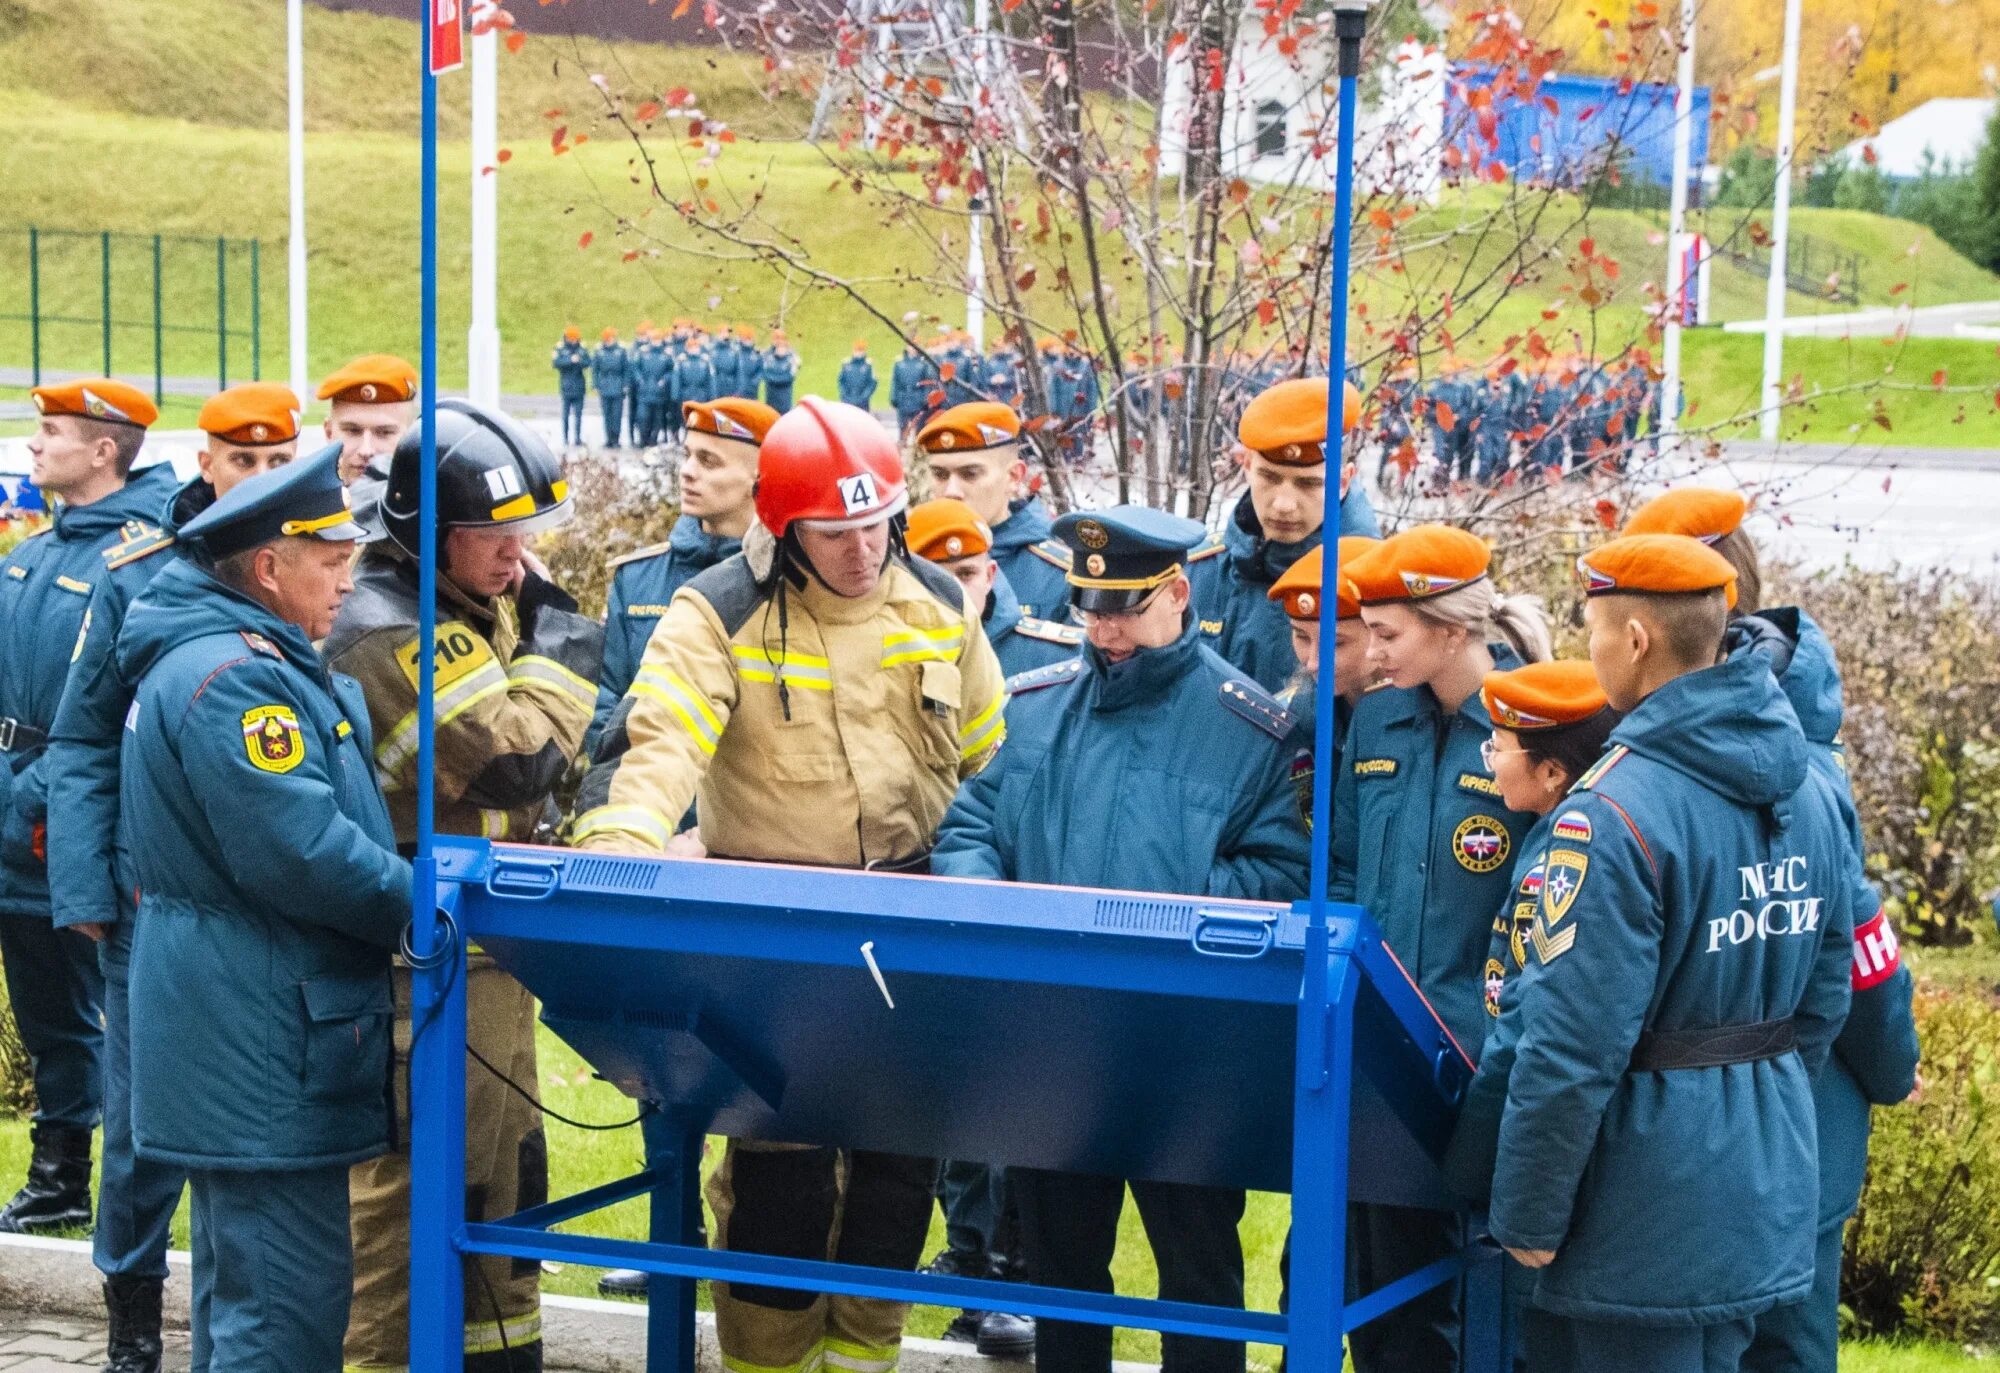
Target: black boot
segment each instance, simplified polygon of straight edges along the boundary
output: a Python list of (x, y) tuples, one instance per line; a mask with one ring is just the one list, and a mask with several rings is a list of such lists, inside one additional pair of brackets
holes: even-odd
[(163, 1279), (113, 1275), (104, 1282), (103, 1291), (109, 1318), (108, 1363), (102, 1373), (160, 1373), (162, 1356), (162, 1317)]
[(35, 1233), (90, 1227), (91, 1130), (51, 1125), (35, 1125), (32, 1130), (32, 1151), (26, 1183), (0, 1213), (0, 1233)]
[(607, 1296), (645, 1298), (648, 1294), (647, 1274), (639, 1270), (627, 1269), (611, 1269), (601, 1275), (597, 1285), (600, 1293)]

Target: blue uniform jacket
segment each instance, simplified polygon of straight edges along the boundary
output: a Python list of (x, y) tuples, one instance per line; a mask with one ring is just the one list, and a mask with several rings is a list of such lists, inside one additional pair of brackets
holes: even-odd
[[(1239, 500), (1221, 534), (1221, 553), (1204, 557), (1190, 565), (1197, 609), (1211, 644), (1221, 656), (1270, 691), (1280, 690), (1295, 671), (1288, 619), (1282, 606), (1269, 600), (1270, 587), (1285, 570), (1322, 542), (1322, 530), (1295, 544), (1279, 543), (1266, 538), (1251, 501), (1246, 497)], [(1378, 527), (1369, 501), (1357, 483), (1340, 506), (1339, 534), (1377, 537)]]
[(1288, 902), (1303, 893), (1310, 854), (1292, 802), (1281, 743), (1291, 724), (1280, 707), (1203, 646), (1193, 617), (1178, 642), (1113, 665), (1091, 646), (1079, 658), (1011, 680), (1007, 740), (991, 765), (964, 786), (940, 827), (932, 871), (943, 875)]
[(1004, 574), (997, 575), (983, 614), (983, 626), (1004, 674), (1010, 677), (1075, 657), (1085, 639), (1080, 626), (1025, 615), (1019, 600)]
[(1830, 1062), (1815, 1082), (1821, 1181), (1819, 1220), (1821, 1227), (1842, 1223), (1855, 1209), (1864, 1179), (1873, 1105), (1893, 1105), (1907, 1098), (1914, 1085), (1920, 1050), (1912, 1012), (1913, 978), (1898, 953), (1894, 934), (1865, 870), (1865, 849), (1838, 740), (1844, 713), (1840, 676), (1832, 646), (1818, 625), (1802, 609), (1769, 608), (1734, 621), (1726, 644), (1731, 654), (1757, 654), (1767, 662), (1798, 718), (1810, 746), (1809, 762), (1834, 790), (1849, 837), (1856, 934), (1851, 1013), (1834, 1044)]
[(616, 343), (602, 345), (592, 357), (593, 381), (600, 395), (606, 397), (624, 396), (630, 385), (631, 358), (626, 349)]
[(664, 348), (655, 345), (646, 345), (636, 350), (634, 361), (634, 379), (633, 390), (639, 405), (662, 407), (669, 402), (674, 365)]
[(552, 367), (559, 373), (559, 392), (562, 399), (579, 400), (586, 396), (586, 369), (591, 365), (591, 355), (581, 344), (565, 341), (557, 346), (552, 355)]
[(585, 754), (592, 752), (597, 738), (634, 680), (653, 630), (679, 588), (701, 572), (738, 553), (741, 540), (705, 533), (698, 519), (684, 515), (678, 519), (666, 543), (641, 549), (612, 561), (613, 578), (607, 611), (603, 661), (594, 716), (585, 738)]
[(865, 409), (870, 408), (878, 383), (872, 363), (866, 356), (851, 356), (842, 366), (838, 375), (838, 393), (841, 402)]
[(1061, 622), (1069, 621), (1068, 549), (1052, 538), (1052, 522), (1040, 499), (1031, 497), (1010, 502), (1008, 516), (993, 528), (991, 554), (1020, 602), (1024, 614)]
[[(1317, 689), (1313, 679), (1303, 678), (1297, 686), (1279, 693), (1277, 697), (1291, 718), (1292, 728), (1285, 747), (1288, 761), (1288, 772), (1301, 824), (1310, 835), (1313, 830), (1312, 815), (1316, 760), (1316, 723)], [(1336, 697), (1333, 702), (1332, 776), (1338, 780), (1343, 745), (1354, 710), (1344, 698)]]
[(926, 359), (920, 355), (905, 355), (897, 359), (892, 370), (891, 387), (891, 403), (900, 416), (909, 417), (924, 409), (929, 388), (929, 367)]
[[(1372, 913), (1386, 940), (1468, 1056), (1476, 1057), (1487, 1028), (1480, 990), (1492, 915), (1507, 886), (1516, 847), (1532, 828), (1536, 817), (1505, 807), (1479, 748), (1491, 733), (1491, 720), (1476, 692), (1448, 717), (1430, 689), (1382, 687), (1363, 696), (1355, 709), (1335, 784), (1330, 886), (1332, 899), (1360, 903)], [(1492, 648), (1497, 670), (1521, 665), (1508, 649)]]
[[(115, 582), (127, 595), (151, 576), (156, 560), (149, 557), (171, 541), (153, 522), (174, 481), (171, 465), (161, 464), (139, 474), (118, 491), (82, 508), (59, 505), (49, 527), (23, 541), (0, 564), (0, 716), (19, 721), (19, 729), (50, 733), (73, 665), (84, 655), (94, 598)], [(10, 752), (0, 756), (0, 794), (7, 801), (0, 819), (0, 914), (48, 918), (51, 908), (45, 845), (35, 834), (47, 820), (47, 754), (42, 745), (17, 737)]]
[(761, 361), (761, 379), (766, 386), (789, 387), (794, 382), (798, 368), (798, 355), (789, 348), (772, 348), (763, 353)]
[[(1634, 708), (1613, 733), (1611, 747), (1556, 811), (1518, 1005), (1519, 1027), (1488, 1212), (1494, 1237), (1511, 1248), (1555, 1250), (1555, 1262), (1539, 1272), (1534, 1304), (1563, 1316), (1658, 1327), (1735, 1321), (1807, 1295), (1814, 1280), (1818, 1182), (1812, 1085), (1848, 1012), (1852, 936), (1848, 843), (1833, 788), (1811, 766), (1797, 719), (1763, 662), (1742, 656), (1669, 682)], [(1795, 1025), (1797, 1051), (1752, 1062), (1664, 1071), (1632, 1069), (1641, 1034), (1755, 1025), (1786, 1019)]]
[(708, 359), (701, 354), (683, 351), (675, 361), (672, 382), (674, 394), (679, 404), (710, 401), (727, 392), (718, 392), (716, 372)]
[(121, 674), (138, 684), (121, 754), (121, 884), (140, 892), (131, 969), (132, 1022), (149, 1028), (132, 1043), (133, 1125), (136, 1147), (145, 1157), (190, 1168), (276, 1170), (351, 1164), (386, 1147), (391, 1015), (389, 956), (410, 913), (411, 866), (395, 853), (389, 815), (376, 781), (367, 711), (357, 683), (331, 677), (303, 633), (186, 560), (175, 560), (129, 608), (116, 649)]

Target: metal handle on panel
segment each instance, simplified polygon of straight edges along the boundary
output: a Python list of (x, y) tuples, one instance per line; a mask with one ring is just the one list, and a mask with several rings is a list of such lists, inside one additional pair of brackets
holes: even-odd
[(499, 898), (521, 900), (542, 900), (554, 895), (559, 888), (562, 868), (561, 860), (496, 855), (492, 859), (484, 885), (489, 894)]
[(1196, 951), (1209, 956), (1254, 959), (1268, 951), (1275, 941), (1276, 917), (1275, 912), (1197, 911), (1191, 942)]

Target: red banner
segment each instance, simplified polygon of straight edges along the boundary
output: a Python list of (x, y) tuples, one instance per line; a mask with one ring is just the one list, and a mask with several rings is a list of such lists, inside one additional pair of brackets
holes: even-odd
[(432, 74), (440, 74), (457, 68), (463, 64), (463, 30), (464, 0), (429, 0), (430, 24), (429, 68)]

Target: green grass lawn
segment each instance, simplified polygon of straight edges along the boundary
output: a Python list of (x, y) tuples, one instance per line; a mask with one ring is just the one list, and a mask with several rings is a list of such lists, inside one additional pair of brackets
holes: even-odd
[[(638, 1170), (642, 1163), (642, 1146), (637, 1128), (604, 1132), (582, 1131), (552, 1119), (547, 1123), (552, 1197), (572, 1194)], [(634, 1104), (594, 1076), (569, 1047), (544, 1028), (540, 1033), (540, 1095), (550, 1107), (578, 1120), (596, 1123), (631, 1119)], [(1278, 1293), (1277, 1257), (1288, 1225), (1288, 1201), (1281, 1195), (1252, 1194), (1242, 1230), (1250, 1306), (1275, 1311)], [(1978, 1357), (1943, 1345), (1861, 1341), (1843, 1346), (1842, 1367), (1868, 1373), (1942, 1373), (1991, 1366)], [(2000, 942), (1988, 939), (1965, 950), (1941, 951), (1906, 946), (1906, 954), (1918, 976), (1968, 987), (1990, 988), (2000, 983)], [(1126, 1205), (1114, 1270), (1120, 1292), (1151, 1296), (1157, 1278), (1135, 1206)], [(636, 1198), (562, 1227), (571, 1232), (635, 1239), (646, 1235), (645, 1202)], [(24, 1173), (28, 1149), (26, 1121), (0, 1119), (0, 1184), (10, 1185)], [(544, 1275), (545, 1292), (594, 1297), (598, 1269), (565, 1265)], [(1149, 1332), (1119, 1331), (1117, 1357), (1157, 1361), (1159, 1340)], [(912, 1334), (938, 1336), (954, 1313), (941, 1308), (919, 1308), (911, 1319)], [(1252, 1368), (1276, 1369), (1276, 1349), (1253, 1346)], [(174, 1223), (174, 1245), (185, 1249), (188, 1236), (185, 1200)], [(942, 1218), (935, 1211), (926, 1256), (944, 1247)], [(720, 1159), (720, 1140), (711, 1141), (709, 1166)]]

